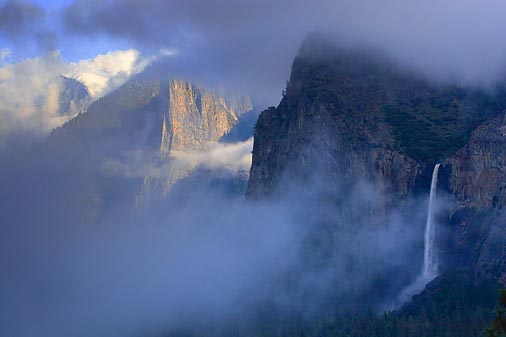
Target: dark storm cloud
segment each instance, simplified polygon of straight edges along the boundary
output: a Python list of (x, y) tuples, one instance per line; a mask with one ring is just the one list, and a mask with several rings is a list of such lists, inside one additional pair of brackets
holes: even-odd
[(29, 40), (35, 41), (36, 47), (44, 51), (53, 50), (56, 48), (58, 39), (57, 34), (48, 28), (46, 20), (48, 15), (41, 7), (23, 0), (9, 0), (0, 4), (0, 36), (15, 43), (24, 43)]
[(216, 1), (110, 1), (105, 4), (97, 1), (77, 1), (64, 12), (63, 19), (68, 31), (84, 35), (95, 34), (103, 34), (132, 41), (140, 48), (173, 48), (179, 52), (179, 57), (174, 68), (184, 76), (197, 77), (201, 80), (214, 80), (221, 79), (224, 85), (238, 87), (246, 91), (253, 91), (258, 97), (274, 91), (278, 96), (293, 57), (308, 25), (304, 24), (299, 28), (291, 20), (293, 14), (285, 15), (284, 11), (293, 12), (302, 6), (288, 1), (279, 1), (273, 4), (266, 1), (239, 2), (222, 0)]
[(42, 9), (32, 4), (16, 0), (9, 0), (0, 6), (0, 27), (5, 34), (17, 35), (25, 33), (30, 29), (31, 24), (40, 20), (44, 17), (44, 13)]
[(476, 1), (441, 0), (415, 1), (385, 0), (380, 2), (372, 0), (350, 1), (346, 0), (284, 1), (186, 0), (160, 1), (114, 0), (105, 2), (78, 0), (64, 11), (63, 19), (69, 32), (84, 34), (103, 34), (132, 41), (141, 48), (171, 47), (179, 50), (184, 62), (178, 64), (187, 71), (197, 73), (204, 78), (216, 80), (231, 81), (234, 86), (244, 87), (260, 96), (269, 96), (274, 90), (278, 96), (287, 77), (291, 61), (305, 35), (314, 30), (330, 32), (342, 42), (369, 45), (381, 49), (402, 63), (432, 78), (470, 85), (490, 85), (503, 77), (506, 54), (506, 3), (498, 0)]

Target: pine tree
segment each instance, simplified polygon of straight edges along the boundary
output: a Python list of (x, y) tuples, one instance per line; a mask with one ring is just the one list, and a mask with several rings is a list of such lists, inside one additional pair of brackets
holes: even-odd
[(496, 310), (497, 315), (493, 322), (491, 326), (486, 330), (489, 337), (499, 337), (506, 336), (506, 289), (499, 290), (499, 305)]

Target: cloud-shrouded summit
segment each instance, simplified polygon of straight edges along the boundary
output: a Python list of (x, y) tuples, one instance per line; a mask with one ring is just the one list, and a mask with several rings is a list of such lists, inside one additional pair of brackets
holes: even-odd
[[(25, 59), (19, 62), (0, 64), (0, 117), (2, 121), (0, 128), (0, 147), (3, 141), (18, 133), (23, 133), (29, 137), (45, 136), (52, 128), (59, 126), (79, 112), (94, 99), (101, 97), (122, 84), (133, 75), (141, 71), (150, 63), (152, 59), (144, 57), (135, 49), (120, 50), (75, 62), (66, 62), (57, 51), (45, 54), (39, 57)], [(87, 100), (78, 103), (77, 97), (69, 97), (66, 99), (76, 101), (63, 112), (61, 108), (64, 93), (66, 89), (61, 79), (62, 77), (75, 79), (83, 84), (91, 97)], [(1, 54), (5, 60), (10, 56), (11, 50), (4, 50)]]
[(281, 89), (283, 82), (287, 77), (290, 61), (304, 36), (312, 31), (321, 30), (335, 34), (339, 40), (348, 43), (372, 46), (386, 52), (402, 63), (438, 80), (449, 80), (468, 85), (489, 85), (503, 78), (506, 55), (506, 23), (504, 16), (506, 5), (503, 1), (489, 0), (480, 2), (451, 0), (435, 1), (409, 1), (389, 0), (380, 2), (371, 0), (351, 1), (331, 1), (325, 0), (307, 1), (263, 0), (251, 2), (226, 0), (212, 1), (170, 1), (154, 0), (141, 2), (132, 0), (94, 1), (83, 1), (77, 0), (62, 12), (62, 18), (68, 32), (84, 35), (106, 35), (113, 38), (130, 40), (140, 48), (158, 48), (162, 45), (180, 49), (182, 57), (192, 58), (192, 66), (188, 70), (196, 71), (195, 66), (202, 75), (220, 75), (223, 79), (241, 83), (259, 94), (269, 95), (263, 90)]
[(506, 42), (506, 4), (500, 0), (470, 1), (447, 0), (411, 1), (389, 0), (379, 2), (372, 0), (348, 1), (317, 0), (313, 1), (262, 0), (250, 2), (228, 0), (210, 1), (192, 0), (160, 0), (62, 1), (60, 6), (17, 0), (8, 0), (2, 6), (2, 13), (12, 13), (8, 19), (0, 20), (0, 36), (10, 48), (14, 40), (17, 48), (24, 48), (28, 41), (32, 44), (46, 44), (45, 50), (61, 49), (63, 53), (88, 53), (79, 45), (93, 46), (107, 53), (105, 44), (123, 45), (122, 49), (135, 48), (147, 55), (164, 48), (178, 51), (177, 68), (180, 73), (244, 90), (271, 105), (278, 100), (288, 74), (291, 61), (303, 38), (312, 31), (323, 31), (332, 34), (342, 43), (371, 46), (389, 54), (404, 65), (415, 69), (430, 78), (468, 85), (490, 86), (505, 76)]
[(92, 59), (82, 60), (78, 62), (71, 62), (69, 65), (68, 76), (75, 78), (85, 84), (93, 97), (98, 97), (103, 96), (123, 83), (132, 75), (138, 73), (142, 70), (149, 64), (151, 60), (145, 58), (135, 49), (120, 51), (115, 51), (102, 55), (98, 55)]

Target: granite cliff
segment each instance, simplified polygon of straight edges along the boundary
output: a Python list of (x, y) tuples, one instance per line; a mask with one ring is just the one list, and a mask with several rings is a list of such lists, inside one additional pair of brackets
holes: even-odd
[(225, 134), (230, 131), (237, 122), (239, 116), (248, 108), (252, 110), (251, 102), (246, 108), (234, 102), (235, 110), (228, 104), (226, 98), (218, 95), (215, 93), (186, 82), (177, 80), (172, 80), (169, 84), (169, 100), (168, 117), (164, 124), (166, 123), (170, 126), (166, 130), (165, 140), (161, 145), (164, 151), (171, 150), (183, 150), (201, 148), (206, 143), (210, 141), (217, 141)]
[[(139, 75), (113, 92), (91, 104), (88, 108), (65, 124), (54, 131), (49, 137), (49, 143), (54, 139), (57, 143), (61, 138), (68, 137), (67, 141), (81, 141), (90, 140), (93, 146), (95, 141), (108, 142), (113, 138), (120, 142), (129, 141), (137, 147), (145, 146), (167, 150), (180, 150), (200, 148), (208, 141), (217, 141), (230, 131), (244, 113), (252, 110), (251, 99), (237, 96), (227, 96), (181, 80), (173, 79), (168, 81), (147, 79)], [(126, 143), (122, 145), (129, 147)]]
[(442, 244), (447, 265), (474, 269), (478, 275), (497, 277), (506, 283), (506, 230), (503, 209), (506, 203), (506, 112), (503, 112), (478, 127), (472, 134), (470, 141), (454, 155), (443, 162), (442, 180), (443, 186), (454, 198), (455, 202), (450, 213), (447, 227), (449, 234)]
[[(381, 54), (372, 50), (337, 48), (321, 39), (312, 37), (306, 40), (294, 62), (284, 97), (278, 107), (268, 109), (260, 115), (255, 132), (255, 141), (250, 181), (248, 191), (249, 197), (261, 197), (273, 193), (282, 183), (282, 174), (303, 181), (316, 172), (333, 177), (360, 179), (379, 184), (385, 192), (392, 192), (393, 197), (402, 199), (416, 190), (418, 184), (427, 185), (427, 172), (435, 162), (450, 156), (466, 143), (474, 127), (499, 111), (505, 100), (484, 92), (435, 85), (412, 73), (397, 66)], [(385, 199), (385, 205), (391, 203)]]
[[(42, 150), (48, 153), (66, 153), (67, 160), (85, 160), (88, 166), (80, 169), (90, 171), (85, 175), (90, 176), (88, 194), (83, 200), (100, 200), (92, 203), (94, 208), (98, 207), (119, 195), (126, 195), (125, 186), (136, 189), (136, 195), (130, 197), (139, 205), (149, 200), (158, 200), (166, 196), (172, 185), (187, 176), (194, 168), (171, 165), (172, 153), (201, 149), (208, 143), (218, 141), (232, 131), (242, 117), (247, 117), (253, 108), (250, 98), (220, 93), (179, 79), (161, 80), (153, 80), (151, 76), (141, 74), (111, 93), (93, 103), (85, 110), (62, 126), (53, 131)], [(124, 177), (107, 176), (100, 172), (104, 162), (113, 160), (129, 166), (134, 164), (125, 162), (125, 154), (141, 155), (144, 173), (135, 171), (134, 176)]]
[(506, 205), (506, 110), (497, 116), (479, 126), (473, 132), (469, 142), (453, 156), (444, 161), (443, 169), (449, 170), (448, 189), (455, 196), (461, 206), (471, 209), (477, 212), (482, 212), (501, 207)]
[(166, 167), (166, 173), (162, 176), (147, 175), (144, 179), (143, 186), (140, 193), (136, 198), (136, 204), (140, 206), (147, 202), (159, 200), (166, 197), (174, 184), (187, 176), (197, 168), (192, 165), (170, 165), (171, 153), (184, 151), (201, 150), (211, 142), (216, 142), (230, 132), (244, 113), (252, 111), (253, 107), (249, 98), (244, 98), (236, 95), (228, 97), (181, 80), (171, 80), (168, 85), (168, 112), (163, 114), (161, 128), (160, 157), (154, 158), (153, 165)]
[(430, 82), (416, 73), (398, 66), (381, 53), (370, 49), (336, 47), (323, 38), (312, 36), (305, 41), (293, 64), (290, 78), (279, 106), (269, 108), (261, 113), (256, 126), (253, 159), (247, 193), (249, 198), (266, 198), (287, 191), (295, 185), (309, 189), (314, 187), (316, 182), (322, 186), (321, 198), (334, 210), (343, 208), (354, 191), (354, 185), (364, 182), (376, 189), (375, 200), (364, 198), (357, 212), (384, 219), (391, 209), (413, 196), (428, 194), (431, 175), (435, 163), (442, 162), (440, 189), (446, 190), (455, 201), (450, 214), (441, 215), (443, 224), (448, 219), (449, 232), (440, 236), (440, 246), (445, 257), (443, 270), (465, 267), (483, 271), (494, 266), (506, 272), (506, 260), (503, 255), (506, 240), (506, 229), (502, 228), (500, 210), (506, 199), (504, 188), (506, 167), (504, 110), (506, 106), (506, 91), (503, 86), (487, 91), (460, 87)]

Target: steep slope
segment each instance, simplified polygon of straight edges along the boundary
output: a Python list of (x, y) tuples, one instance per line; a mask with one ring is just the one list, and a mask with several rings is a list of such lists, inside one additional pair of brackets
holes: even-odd
[(448, 169), (450, 173), (448, 185), (450, 191), (457, 199), (461, 205), (481, 212), (506, 205), (506, 111), (482, 124), (473, 132), (469, 142), (453, 156), (444, 162), (443, 169)]
[(206, 143), (210, 141), (217, 141), (236, 124), (238, 118), (235, 112), (228, 106), (225, 98), (218, 96), (214, 93), (198, 87), (192, 84), (177, 80), (172, 80), (169, 85), (169, 105), (168, 118), (167, 122), (170, 126), (170, 130), (166, 142), (162, 142), (162, 146), (175, 150), (183, 150), (200, 148)]
[(133, 79), (108, 95), (97, 100), (84, 111), (51, 133), (47, 142), (53, 146), (58, 147), (69, 142), (75, 146), (92, 148), (100, 152), (112, 152), (154, 140), (143, 139), (142, 135), (147, 137), (152, 134), (155, 122), (161, 118), (166, 100), (161, 94), (161, 82), (138, 79)]
[(506, 111), (486, 122), (474, 131), (469, 142), (453, 156), (443, 162), (443, 187), (454, 196), (456, 204), (453, 208), (449, 220), (449, 235), (444, 252), (448, 261), (446, 265), (473, 268), (482, 276), (490, 276), (506, 282), (506, 231), (504, 225), (506, 218), (503, 212), (503, 208), (506, 204)]
[(433, 163), (451, 155), (466, 143), (474, 127), (488, 118), (500, 112), (506, 105), (506, 95), (496, 95), (461, 88), (435, 85), (404, 69), (400, 68), (373, 50), (337, 48), (323, 38), (313, 36), (306, 40), (294, 61), (291, 74), (284, 97), (278, 107), (266, 110), (260, 115), (255, 132), (255, 141), (248, 195), (253, 198), (267, 196), (286, 185), (286, 180), (306, 183), (315, 175), (338, 188), (338, 180), (347, 184), (361, 180), (378, 186), (386, 208), (396, 200), (405, 198), (419, 186), (427, 186)]
[[(336, 47), (325, 39), (313, 36), (306, 40), (294, 61), (290, 78), (280, 104), (262, 112), (256, 124), (253, 157), (247, 194), (250, 199), (262, 199), (285, 195), (309, 194), (311, 204), (305, 203), (312, 225), (304, 255), (310, 265), (325, 265), (332, 270), (336, 263), (327, 257), (337, 255), (342, 259), (350, 253), (342, 247), (353, 241), (351, 250), (368, 251), (376, 246), (375, 239), (363, 234), (373, 232), (379, 228), (406, 228), (401, 237), (397, 232), (384, 234), (386, 242), (396, 236), (400, 243), (392, 245), (393, 250), (412, 239), (411, 244), (399, 252), (406, 259), (391, 269), (387, 260), (384, 268), (366, 275), (373, 287), (384, 282), (375, 292), (384, 294), (419, 274), (423, 256), (423, 229), (426, 219), (425, 199), (428, 195), (432, 171), (435, 163), (442, 162), (438, 190), (444, 205), (438, 215), (436, 247), (440, 273), (462, 268), (470, 270), (472, 274), (506, 281), (506, 232), (501, 208), (505, 201), (503, 185), (506, 171), (504, 154), (506, 91), (502, 85), (491, 92), (431, 83), (414, 73), (395, 64), (374, 50)], [(345, 279), (360, 282), (360, 264), (349, 260)], [(374, 266), (368, 266), (367, 271), (372, 271)]]

